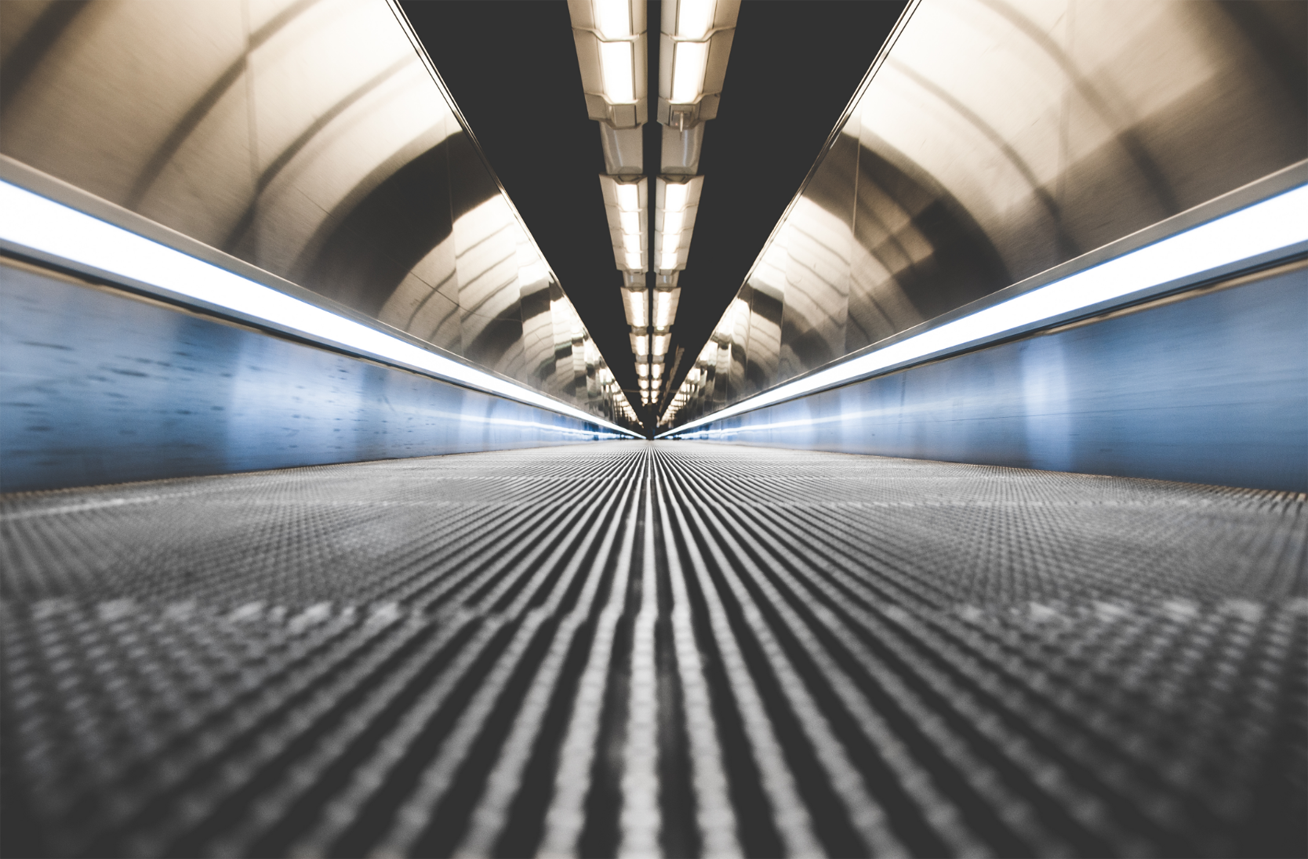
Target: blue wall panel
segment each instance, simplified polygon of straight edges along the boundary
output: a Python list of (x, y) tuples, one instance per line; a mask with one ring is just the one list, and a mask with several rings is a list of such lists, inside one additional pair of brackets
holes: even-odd
[(687, 437), (791, 447), (1303, 491), (1308, 488), (1308, 270), (1300, 263), (1232, 285), (897, 372), (713, 423)]
[(599, 438), (595, 425), (415, 374), (259, 332), (29, 268), (5, 264), (0, 275), (0, 490), (18, 491), (295, 466), (559, 444)]

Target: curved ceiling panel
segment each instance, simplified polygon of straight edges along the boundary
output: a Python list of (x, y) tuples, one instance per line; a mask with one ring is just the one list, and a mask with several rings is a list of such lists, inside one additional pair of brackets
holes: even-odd
[[(1308, 3), (1139, 1), (1126, 16), (1120, 4), (1053, 0), (923, 0), (910, 8), (870, 72), (831, 141), (760, 255), (737, 301), (749, 307), (746, 344), (730, 334), (739, 324), (720, 325), (664, 412), (663, 422), (679, 424), (819, 367), (1308, 158)], [(718, 381), (719, 367), (733, 366), (743, 349), (746, 373)]]
[(629, 411), (629, 406), (446, 93), (416, 49), (396, 8), (384, 0), (266, 0), (162, 3), (5, 1), (0, 6), (1, 153), (497, 372), (611, 418)]

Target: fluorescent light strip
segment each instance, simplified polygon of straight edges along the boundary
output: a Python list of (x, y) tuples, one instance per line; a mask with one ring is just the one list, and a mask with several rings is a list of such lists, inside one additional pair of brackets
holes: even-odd
[(604, 39), (620, 39), (629, 38), (632, 34), (630, 15), (630, 4), (625, 0), (601, 0), (593, 4), (596, 27)]
[(1308, 240), (1308, 185), (1301, 186), (1174, 235), (886, 347), (775, 388), (657, 436), (685, 433), (693, 428), (844, 383), (887, 368), (965, 346), (1108, 301), (1124, 299), (1144, 290)]
[(709, 46), (709, 42), (676, 42), (674, 48), (674, 67), (671, 102), (675, 104), (692, 104), (699, 98), (705, 77)]
[(616, 197), (619, 210), (623, 212), (639, 213), (639, 195), (640, 191), (639, 184), (627, 182), (625, 183), (614, 183)]
[(640, 437), (628, 430), (529, 389), (426, 350), (384, 332), (339, 315), (9, 183), (0, 181), (0, 238), (11, 243), (219, 307), (360, 353), (425, 371), (433, 376), (602, 426), (622, 434)]
[(679, 0), (677, 16), (677, 36), (682, 38), (701, 39), (705, 37), (712, 26), (715, 3), (711, 0)]
[(629, 103), (635, 101), (634, 90), (633, 51), (631, 42), (614, 42), (600, 41), (599, 46), (603, 83), (605, 95), (611, 103)]

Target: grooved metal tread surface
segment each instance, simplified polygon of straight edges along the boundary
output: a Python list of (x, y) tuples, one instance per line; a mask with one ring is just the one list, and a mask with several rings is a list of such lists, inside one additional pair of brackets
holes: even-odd
[(607, 442), (569, 447), (308, 468), (3, 496), (3, 696), (0, 700), (1, 852), (9, 856), (428, 856), (1303, 855), (1308, 701), (1308, 534), (1305, 495), (1002, 468), (686, 442)]

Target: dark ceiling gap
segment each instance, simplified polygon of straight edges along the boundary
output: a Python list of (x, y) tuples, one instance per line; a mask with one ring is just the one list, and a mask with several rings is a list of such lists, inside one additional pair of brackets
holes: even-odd
[[(658, 174), (661, 164), (662, 127), (654, 118), (655, 109), (650, 111), (650, 121), (643, 127), (643, 156), (649, 191), (647, 211), (648, 223), (648, 257), (651, 270), (646, 273), (646, 316), (649, 347), (646, 358), (651, 393), (653, 388), (654, 287), (658, 275), (653, 271), (657, 253), (655, 237), (657, 207), (655, 200)], [(647, 72), (647, 91), (650, 95), (651, 106), (656, 105), (659, 85), (660, 39), (658, 35), (661, 16), (662, 0), (647, 0), (646, 12)], [(639, 388), (628, 394), (628, 400), (635, 406), (649, 438), (653, 438), (656, 432), (661, 397), (653, 399), (649, 406), (642, 405)], [(671, 349), (663, 369), (665, 374), (669, 368)]]

